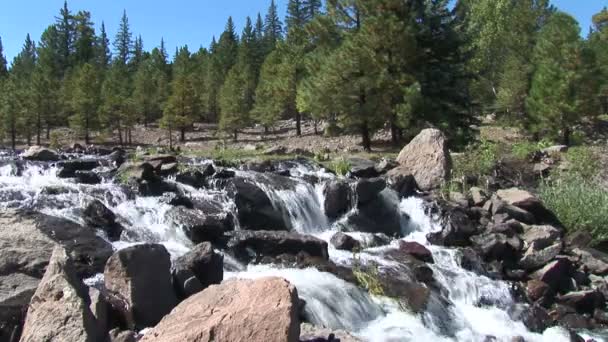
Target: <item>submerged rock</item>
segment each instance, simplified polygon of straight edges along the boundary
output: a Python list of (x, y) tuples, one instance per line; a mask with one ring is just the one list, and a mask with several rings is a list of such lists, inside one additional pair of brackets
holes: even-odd
[(275, 341), (294, 342), (299, 341), (300, 331), (300, 323), (298, 318), (299, 306), (298, 296), (295, 287), (282, 278), (262, 278), (257, 280), (231, 280), (218, 285), (214, 285), (203, 291), (187, 299), (178, 306), (155, 327), (145, 334), (141, 342), (188, 342), (211, 341), (238, 341), (261, 342)]
[(210, 210), (200, 210), (188, 209), (184, 207), (176, 207), (170, 209), (167, 213), (168, 219), (173, 222), (176, 226), (181, 227), (188, 238), (196, 244), (207, 241), (214, 242), (218, 242), (222, 238), (224, 233), (229, 231), (234, 230), (234, 225), (232, 215), (220, 210), (216, 211)]
[(213, 246), (207, 242), (198, 245), (174, 262), (172, 273), (173, 274), (174, 284), (182, 298), (186, 298), (204, 289), (213, 284), (219, 284), (223, 279), (223, 256), (213, 250)]
[[(108, 261), (104, 271), (105, 285), (112, 299), (112, 304), (121, 314), (123, 319), (130, 328), (136, 328), (140, 329), (156, 325), (159, 321), (175, 307), (177, 300), (172, 285), (170, 268), (171, 264), (169, 254), (164, 246), (156, 244), (144, 244), (125, 248), (115, 253)], [(122, 302), (123, 306), (115, 305)]]
[(105, 332), (99, 330), (94, 317), (88, 305), (89, 299), (85, 287), (77, 277), (72, 262), (64, 248), (58, 247), (54, 250), (46, 272), (31, 300), (20, 341), (25, 342), (53, 341), (78, 342), (88, 341), (93, 342), (103, 340)]
[(332, 236), (330, 242), (336, 249), (343, 250), (352, 251), (360, 249), (361, 245), (359, 241), (352, 237), (342, 232), (338, 232)]
[(300, 342), (332, 342), (336, 341), (343, 342), (363, 342), (360, 339), (343, 330), (334, 330), (326, 328), (315, 326), (309, 323), (302, 323), (300, 327)]
[(409, 170), (414, 177), (419, 188), (425, 191), (439, 188), (444, 183), (448, 180), (451, 170), (451, 159), (446, 139), (442, 132), (436, 129), (424, 129), (407, 145), (402, 149), (397, 158), (398, 163)]
[(99, 200), (93, 200), (85, 209), (83, 214), (85, 222), (90, 226), (105, 231), (110, 239), (110, 240), (115, 241), (119, 239), (124, 228), (116, 221), (116, 215)]
[(325, 197), (324, 204), (324, 211), (327, 217), (331, 219), (336, 219), (344, 215), (351, 209), (352, 205), (351, 201), (352, 191), (349, 184), (345, 181), (341, 180), (332, 180), (325, 184), (323, 192)]

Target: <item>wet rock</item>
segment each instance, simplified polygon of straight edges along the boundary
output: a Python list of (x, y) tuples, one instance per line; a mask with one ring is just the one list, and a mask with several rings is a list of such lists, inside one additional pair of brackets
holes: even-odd
[(20, 341), (26, 342), (53, 341), (77, 342), (84, 341), (89, 341), (93, 342), (103, 340), (105, 332), (99, 331), (95, 318), (89, 308), (88, 304), (89, 298), (84, 286), (77, 277), (73, 264), (66, 251), (60, 247), (56, 247), (53, 252), (47, 270), (30, 302)]
[(538, 226), (533, 225), (531, 226), (524, 226), (524, 233), (521, 237), (528, 246), (534, 245), (538, 249), (542, 249), (554, 244), (557, 243), (562, 233), (556, 228), (548, 225)]
[(412, 173), (407, 168), (402, 166), (398, 166), (388, 172), (386, 176), (387, 180), (388, 186), (396, 192), (401, 197), (409, 197), (414, 195), (417, 191), (417, 187), (415, 179)]
[(120, 167), (126, 160), (126, 153), (123, 149), (114, 150), (114, 151), (108, 155), (107, 160), (111, 162), (116, 167)]
[(542, 333), (548, 328), (553, 325), (553, 319), (549, 315), (545, 309), (539, 305), (535, 304), (524, 309), (513, 315), (513, 320), (521, 320), (528, 329), (533, 332), (538, 333)]
[(387, 159), (382, 159), (381, 161), (377, 163), (375, 167), (376, 171), (377, 172), (382, 175), (399, 166), (399, 164), (395, 161)]
[(486, 194), (485, 191), (480, 188), (476, 187), (472, 187), (471, 189), (470, 187), (469, 193), (470, 193), (473, 205), (478, 206), (482, 206), (487, 200), (488, 199)]
[(61, 168), (57, 175), (60, 178), (72, 178), (76, 177), (76, 171), (90, 171), (94, 169), (99, 166), (99, 162), (96, 160), (69, 160), (71, 161), (66, 161), (59, 164)]
[(225, 187), (227, 191), (234, 199), (238, 212), (238, 218), (242, 228), (249, 230), (272, 230), (283, 231), (290, 230), (290, 224), (285, 220), (282, 212), (274, 207), (268, 195), (259, 187), (249, 180), (237, 177), (229, 180)]
[(564, 289), (568, 286), (568, 281), (573, 272), (572, 264), (568, 259), (564, 258), (558, 258), (558, 259), (549, 263), (539, 270), (531, 274), (531, 278), (539, 280), (544, 282), (550, 286), (554, 291), (560, 291)]
[(83, 218), (86, 224), (92, 227), (105, 231), (110, 239), (110, 240), (115, 241), (119, 239), (124, 228), (116, 221), (116, 215), (99, 200), (94, 200), (88, 204), (83, 213)]
[(588, 318), (582, 315), (577, 313), (575, 309), (571, 307), (562, 305), (555, 305), (549, 313), (553, 320), (554, 320), (561, 326), (566, 329), (579, 330), (589, 329), (592, 327), (590, 323)]
[(231, 280), (218, 285), (214, 285), (203, 291), (187, 299), (178, 306), (155, 327), (145, 334), (141, 342), (192, 342), (216, 340), (221, 341), (245, 341), (258, 342), (277, 341), (294, 342), (299, 341), (300, 327), (298, 316), (299, 301), (296, 289), (284, 279), (276, 278), (263, 278), (255, 280)]
[(40, 279), (43, 275), (56, 243), (66, 248), (75, 265), (78, 275), (82, 277), (88, 277), (102, 271), (106, 261), (112, 253), (112, 246), (93, 231), (68, 220), (31, 212), (22, 212), (10, 210), (0, 210), (0, 226), (12, 228), (0, 230), (0, 275), (15, 273), (22, 273)]
[(357, 200), (359, 205), (363, 205), (375, 199), (386, 187), (386, 181), (381, 178), (374, 178), (370, 179), (362, 179), (357, 182), (355, 189), (357, 196)]
[(170, 268), (171, 264), (169, 254), (164, 246), (155, 244), (143, 244), (126, 248), (115, 253), (108, 261), (104, 270), (105, 284), (112, 299), (113, 307), (115, 302), (121, 302), (126, 304), (122, 307), (115, 307), (121, 314), (123, 319), (130, 328), (141, 328), (154, 326), (167, 314), (174, 308), (177, 302), (172, 285)]
[(399, 249), (405, 253), (406, 253), (421, 261), (431, 263), (435, 263), (431, 252), (424, 246), (416, 242), (399, 241)]
[(436, 129), (424, 129), (407, 145), (401, 151), (396, 159), (398, 163), (408, 169), (414, 177), (419, 188), (425, 191), (439, 188), (444, 183), (448, 180), (451, 170), (451, 158), (448, 149), (446, 139), (442, 132)]
[(168, 200), (167, 204), (178, 207), (179, 206), (183, 207), (187, 209), (194, 209), (194, 204), (190, 198), (184, 196), (172, 194), (169, 194)]
[(349, 215), (347, 222), (344, 228), (353, 231), (369, 233), (384, 233), (391, 236), (399, 236), (402, 234), (401, 229), (401, 223), (405, 218), (398, 208), (399, 203), (394, 193), (390, 189), (386, 189), (381, 192), (372, 200), (364, 204), (359, 203), (357, 207), (357, 211)]
[(371, 239), (371, 240), (367, 242), (366, 248), (370, 248), (383, 246), (388, 245), (391, 243), (391, 238), (385, 234), (383, 233), (375, 233), (377, 234), (372, 234)]
[(601, 309), (605, 307), (605, 299), (603, 295), (599, 292), (594, 290), (588, 290), (584, 291), (571, 292), (557, 297), (556, 300), (558, 303), (574, 308), (577, 312), (584, 313), (593, 313), (597, 309)]
[(380, 175), (375, 167), (376, 165), (373, 161), (366, 159), (353, 157), (348, 159), (348, 163), (350, 164), (350, 171), (349, 173), (351, 177), (360, 178), (372, 178), (377, 177)]
[(482, 256), (488, 260), (512, 260), (516, 258), (522, 246), (521, 242), (517, 236), (512, 237), (510, 238), (503, 234), (493, 233), (486, 233), (472, 237), (471, 240), (475, 249), (479, 251)]
[(120, 166), (117, 172), (120, 179), (128, 180), (132, 179), (138, 182), (147, 181), (145, 182), (154, 183), (160, 181), (159, 177), (156, 175), (154, 166), (147, 162), (133, 163), (135, 162), (126, 162)]
[(326, 183), (323, 191), (325, 196), (324, 209), (326, 216), (331, 219), (336, 219), (347, 213), (352, 208), (351, 197), (351, 190), (350, 186), (347, 182), (339, 180), (333, 180), (327, 183)]
[(557, 243), (539, 250), (534, 242), (527, 250), (519, 261), (520, 266), (527, 270), (532, 270), (537, 269), (545, 265), (552, 260), (561, 253), (562, 249), (561, 243)]
[(101, 183), (102, 179), (99, 175), (92, 171), (76, 171), (75, 174), (75, 178), (77, 183), (84, 184), (93, 185)]
[(11, 341), (10, 337), (14, 331), (20, 331), (27, 309), (29, 303), (36, 290), (40, 280), (20, 273), (16, 273), (4, 276), (0, 276), (0, 341)]
[(38, 146), (31, 146), (28, 150), (21, 154), (22, 158), (27, 160), (40, 161), (50, 162), (51, 161), (59, 161), (59, 156), (57, 152), (53, 150), (44, 147)]
[(572, 250), (572, 254), (579, 257), (579, 261), (583, 266), (584, 270), (592, 273), (598, 275), (604, 275), (608, 273), (608, 255), (592, 248), (586, 248), (575, 248)]
[(413, 279), (408, 279), (393, 273), (380, 273), (377, 278), (382, 288), (384, 295), (396, 299), (411, 312), (418, 313), (423, 312), (426, 308), (432, 291), (426, 286), (417, 282)]
[(187, 171), (176, 174), (176, 182), (177, 182), (191, 186), (195, 188), (203, 188), (206, 184), (206, 179), (204, 175), (199, 171)]
[(361, 342), (361, 340), (355, 337), (347, 332), (343, 330), (334, 330), (326, 328), (315, 326), (309, 323), (302, 323), (300, 327), (300, 342), (337, 342), (335, 341), (343, 342)]
[(167, 213), (167, 218), (177, 226), (181, 228), (189, 239), (196, 244), (207, 241), (218, 242), (222, 238), (224, 233), (235, 229), (231, 214), (221, 211), (208, 211), (188, 209), (184, 207), (173, 207)]
[(233, 255), (239, 260), (246, 263), (253, 261), (260, 260), (264, 257), (275, 257), (284, 254), (296, 255), (302, 251), (313, 257), (320, 257), (324, 259), (328, 259), (327, 243), (324, 241), (312, 236), (289, 232), (271, 231), (242, 231), (233, 231), (226, 250)]
[(465, 269), (477, 273), (475, 274), (486, 275), (487, 273), (484, 263), (479, 254), (469, 247), (461, 249), (461, 253), (460, 266)]
[(218, 179), (227, 179), (235, 177), (236, 174), (235, 171), (223, 168), (218, 170), (217, 170), (213, 176), (213, 178)]
[(207, 242), (196, 246), (186, 254), (175, 261), (172, 270), (174, 282), (182, 299), (186, 298), (204, 289), (213, 284), (219, 284), (223, 279), (223, 256), (215, 252), (212, 245)]
[(178, 165), (177, 161), (172, 163), (163, 163), (158, 171), (158, 175), (165, 177), (171, 175), (172, 175), (178, 172)]
[(348, 235), (341, 232), (338, 232), (331, 237), (330, 243), (337, 249), (342, 250), (353, 251), (358, 250), (362, 247), (359, 241)]
[(137, 342), (138, 338), (138, 336), (135, 332), (127, 330), (122, 331), (117, 328), (115, 329), (114, 329), (109, 332), (110, 342)]
[(531, 302), (535, 302), (543, 298), (547, 297), (552, 296), (552, 291), (550, 287), (545, 283), (536, 279), (532, 279), (527, 282), (526, 287), (526, 294), (528, 298)]

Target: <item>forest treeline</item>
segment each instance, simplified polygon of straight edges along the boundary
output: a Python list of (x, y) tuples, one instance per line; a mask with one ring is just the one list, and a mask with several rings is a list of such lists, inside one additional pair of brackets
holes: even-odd
[(243, 31), (237, 32), (232, 18), (228, 18), (224, 32), (207, 47), (191, 52), (187, 46), (177, 48), (171, 59), (163, 42), (147, 51), (141, 36), (134, 36), (125, 11), (117, 34), (110, 37), (103, 24), (96, 30), (89, 11), (72, 12), (66, 3), (36, 43), (28, 34), (21, 51), (8, 67), (0, 42), (0, 129), (2, 138), (10, 140), (13, 148), (19, 138), (28, 144), (37, 143), (55, 127), (69, 126), (81, 133), (87, 144), (98, 133), (112, 134), (120, 144), (131, 143), (131, 131), (135, 125), (157, 122), (172, 135), (175, 131), (183, 141), (194, 122), (217, 122), (222, 133), (235, 139), (242, 128), (256, 123), (270, 129), (281, 118), (294, 118), (300, 135), (302, 117), (329, 122), (328, 130), (343, 130), (360, 135), (365, 149), (371, 148), (371, 138), (377, 129), (390, 126), (393, 141), (397, 142), (411, 128), (430, 124), (446, 131), (454, 143), (466, 141), (471, 126), (481, 114), (492, 113), (541, 137), (569, 142), (573, 126), (584, 120), (593, 120), (608, 110), (608, 10), (604, 9), (593, 17), (593, 26), (586, 38), (581, 38), (579, 25), (574, 18), (552, 6), (548, 0), (461, 0), (450, 6), (448, 0), (326, 0), (289, 0), (286, 18), (281, 19), (273, 0), (266, 14), (247, 19)]

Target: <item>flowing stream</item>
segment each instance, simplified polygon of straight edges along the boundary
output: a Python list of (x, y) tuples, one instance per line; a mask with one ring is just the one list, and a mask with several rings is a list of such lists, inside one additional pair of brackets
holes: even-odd
[[(313, 269), (287, 269), (269, 265), (241, 265), (227, 256), (225, 278), (255, 278), (273, 275), (286, 278), (296, 286), (300, 297), (306, 301), (305, 316), (311, 323), (334, 329), (343, 329), (366, 341), (486, 341), (490, 335), (498, 341), (510, 341), (518, 335), (529, 341), (570, 341), (567, 332), (560, 328), (550, 328), (542, 334), (535, 334), (527, 330), (523, 323), (515, 320), (508, 313), (515, 305), (508, 282), (496, 281), (463, 269), (459, 264), (459, 250), (430, 245), (425, 234), (442, 229), (437, 221), (426, 214), (422, 200), (414, 198), (398, 200), (396, 196), (389, 196), (398, 211), (410, 219), (402, 221), (403, 240), (420, 242), (432, 252), (435, 262), (431, 266), (436, 280), (443, 290), (442, 296), (432, 295), (423, 313), (415, 314), (403, 310), (397, 301), (387, 297), (373, 296), (365, 291), (330, 274)], [(143, 242), (163, 243), (174, 258), (187, 252), (192, 245), (180, 228), (168, 219), (166, 213), (171, 207), (163, 197), (139, 197), (107, 178), (97, 185), (76, 184), (72, 180), (57, 178), (57, 167), (34, 163), (22, 164), (4, 160), (0, 167), (0, 208), (26, 208), (80, 222), (83, 208), (91, 199), (99, 199), (114, 212), (130, 234), (127, 240), (113, 243), (116, 249)], [(237, 171), (237, 176), (250, 178), (267, 193), (275, 208), (281, 211), (294, 229), (305, 234), (311, 234), (328, 241), (341, 225), (347, 224), (345, 218), (333, 222), (324, 215), (323, 182), (335, 177), (310, 165), (294, 163), (290, 166), (292, 185), (286, 188), (274, 188), (272, 182), (265, 181), (264, 174), (247, 171)], [(220, 191), (194, 188), (177, 184), (181, 193), (190, 198), (212, 199), (222, 204), (223, 210), (235, 213), (236, 207), (227, 194)], [(356, 262), (373, 262), (383, 268), (399, 268), (396, 262), (382, 257), (382, 251), (396, 247), (399, 241), (393, 241), (390, 245), (362, 250)], [(330, 259), (340, 265), (352, 266), (355, 261), (352, 253), (337, 250), (329, 243)], [(371, 237), (367, 233), (349, 233), (365, 245)], [(303, 179), (313, 176), (321, 181), (316, 185), (312, 185)]]

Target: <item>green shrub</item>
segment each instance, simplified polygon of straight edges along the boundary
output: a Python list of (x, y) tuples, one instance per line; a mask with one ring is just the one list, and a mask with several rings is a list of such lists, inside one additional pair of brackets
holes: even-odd
[(540, 197), (544, 202), (548, 209), (552, 210), (564, 225), (568, 231), (586, 230), (597, 240), (602, 240), (608, 238), (608, 225), (605, 224), (608, 217), (608, 191), (600, 186), (597, 182), (575, 174), (565, 175), (554, 181), (550, 182), (548, 181), (543, 183), (540, 188)]
[(512, 156), (520, 160), (527, 160), (529, 156), (533, 153), (541, 150), (548, 147), (552, 146), (554, 144), (549, 140), (544, 139), (538, 142), (523, 141), (513, 144), (511, 151)]
[(53, 149), (57, 149), (61, 148), (62, 144), (61, 143), (61, 134), (57, 131), (52, 131), (51, 133), (50, 131), (49, 147)]
[(351, 165), (349, 161), (344, 158), (340, 158), (336, 160), (335, 159), (331, 166), (332, 169), (337, 175), (344, 176), (349, 173), (351, 169)]
[(462, 154), (455, 157), (453, 161), (453, 166), (452, 177), (456, 180), (468, 175), (476, 175), (480, 176), (489, 174), (495, 166), (501, 154), (499, 145), (486, 139), (477, 144), (468, 146)]
[(582, 146), (580, 147), (576, 147), (570, 148), (566, 154), (566, 159), (568, 162), (567, 176), (571, 177), (574, 176), (579, 176), (583, 179), (592, 180), (598, 175), (599, 166), (599, 159), (591, 148)]
[(362, 266), (360, 259), (359, 250), (355, 249), (353, 252), (353, 274), (359, 286), (367, 290), (370, 294), (380, 296), (384, 296), (385, 294), (383, 287), (379, 278), (379, 271), (377, 265), (369, 266)]

